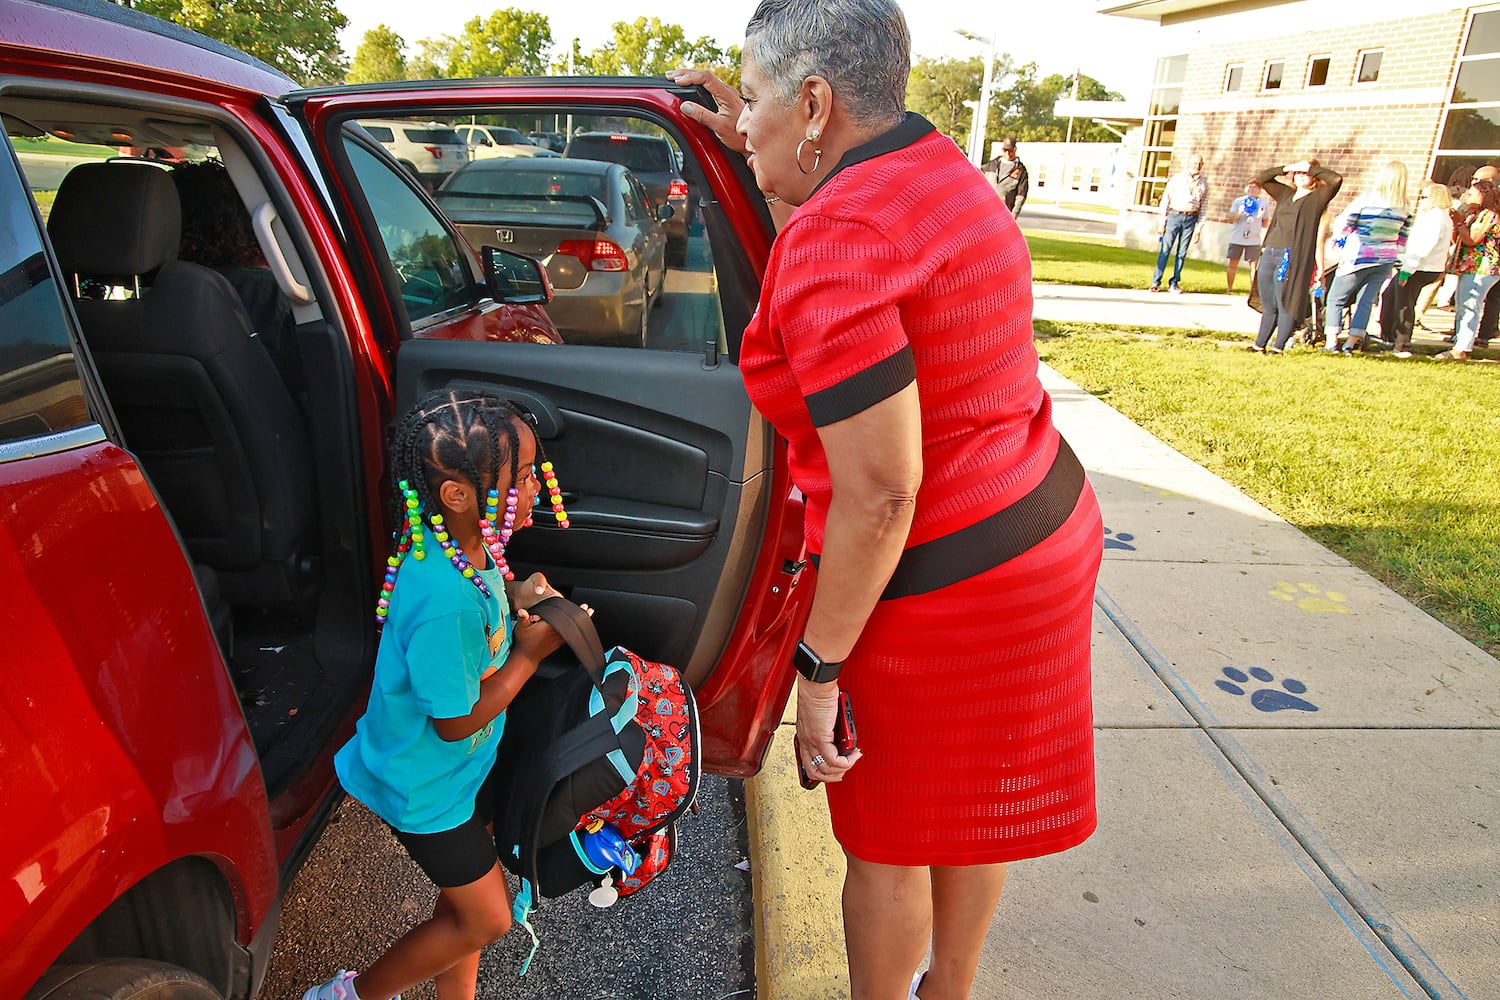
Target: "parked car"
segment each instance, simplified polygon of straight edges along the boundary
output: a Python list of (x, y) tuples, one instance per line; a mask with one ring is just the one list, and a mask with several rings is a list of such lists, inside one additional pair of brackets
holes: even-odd
[(462, 136), (451, 126), (435, 121), (424, 122), (393, 120), (362, 120), (360, 125), (414, 175), (434, 188), (470, 160), (469, 146)]
[(666, 274), (666, 237), (660, 221), (670, 214), (668, 206), (651, 207), (642, 183), (621, 164), (554, 158), (529, 160), (491, 160), (475, 162), (452, 176), (436, 196), (437, 203), (473, 245), (498, 244), (544, 263), (556, 296), (546, 309), (568, 343), (604, 340), (645, 347), (651, 308), (658, 300)]
[[(0, 139), (0, 395), (0, 621), (19, 660), (0, 682), (0, 861), (9, 881), (0, 915), (0, 997), (249, 999), (257, 993), (276, 933), (281, 895), (339, 798), (331, 761), (364, 707), (377, 645), (373, 611), (396, 517), (386, 469), (388, 427), (425, 390), (455, 382), (494, 390), (528, 410), (566, 489), (570, 529), (540, 526), (516, 536), (506, 553), (517, 570), (536, 571), (593, 608), (603, 637), (681, 667), (702, 706), (704, 764), (718, 774), (754, 774), (782, 715), (812, 579), (802, 575), (801, 507), (787, 476), (784, 446), (747, 400), (735, 362), (774, 232), (746, 165), (679, 112), (687, 90), (635, 80), (446, 80), (308, 90), (245, 54), (118, 4), (0, 0), (0, 114), (8, 136), (71, 135), (76, 142), (205, 150), (233, 180), (277, 288), (290, 304), (305, 394), (294, 394), (251, 330), (232, 285), (211, 269), (176, 259), (177, 201), (168, 164), (61, 160), (44, 168)], [(547, 301), (545, 271), (493, 244), (474, 252), (424, 188), (361, 123), (524, 113), (626, 118), (658, 127), (685, 151), (684, 169), (713, 199), (705, 245), (712, 269), (666, 287), (667, 346), (642, 350), (508, 341), (522, 313)], [(29, 189), (62, 168), (67, 176), (39, 199)]]
[(676, 266), (685, 263), (688, 237), (688, 186), (682, 175), (671, 144), (661, 136), (625, 133), (584, 132), (570, 137), (564, 152), (564, 157), (601, 160), (623, 164), (640, 178), (653, 202), (670, 206), (673, 214), (665, 223), (668, 240), (668, 262)]
[(535, 144), (552, 150), (560, 154), (566, 147), (566, 136), (563, 132), (547, 131), (533, 131), (526, 134), (528, 139)]
[(455, 125), (455, 130), (464, 140), (469, 147), (471, 160), (487, 159), (501, 157), (551, 157), (560, 155), (551, 150), (535, 144), (516, 129), (500, 126), (478, 125)]

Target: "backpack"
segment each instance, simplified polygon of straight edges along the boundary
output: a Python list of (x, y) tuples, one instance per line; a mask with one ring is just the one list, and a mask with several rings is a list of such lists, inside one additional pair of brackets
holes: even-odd
[(589, 614), (563, 598), (548, 598), (529, 609), (561, 634), (572, 656), (549, 657), (509, 705), (495, 765), (500, 792), (494, 828), (498, 852), (507, 869), (522, 879), (514, 904), (515, 920), (532, 934), (534, 956), (537, 939), (528, 919), (538, 897), (554, 898), (592, 882), (591, 902), (604, 907), (645, 887), (669, 865), (676, 850), (675, 821), (694, 803), (701, 776), (698, 713), (693, 695), (674, 666), (644, 659), (618, 645), (605, 653)]

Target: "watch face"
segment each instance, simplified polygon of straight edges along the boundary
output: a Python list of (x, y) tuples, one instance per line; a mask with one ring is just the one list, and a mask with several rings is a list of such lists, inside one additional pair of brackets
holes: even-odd
[(803, 642), (799, 642), (795, 651), (793, 661), (796, 668), (801, 675), (812, 682), (821, 683), (837, 679), (843, 661), (829, 663), (824, 661)]

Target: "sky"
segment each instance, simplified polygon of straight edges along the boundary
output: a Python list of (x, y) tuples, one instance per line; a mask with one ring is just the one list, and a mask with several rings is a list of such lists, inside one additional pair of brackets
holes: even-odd
[[(1137, 103), (1145, 103), (1154, 66), (1157, 25), (1153, 22), (1099, 15), (1099, 0), (1046, 0), (1037, 4), (980, 2), (973, 0), (907, 0), (902, 6), (912, 33), (914, 58), (983, 56), (986, 46), (957, 35), (959, 28), (994, 40), (997, 52), (1008, 52), (1019, 62), (1036, 61), (1042, 73), (1071, 74), (1076, 67)], [(474, 0), (334, 0), (350, 21), (339, 40), (350, 57), (367, 31), (383, 23), (403, 38), (412, 54), (419, 40), (458, 32), (465, 21), (508, 6), (548, 15), (555, 45), (561, 50), (575, 36), (587, 52), (609, 40), (611, 24), (643, 16), (681, 25), (689, 39), (707, 35), (724, 47), (742, 41), (743, 29), (755, 7), (754, 0), (614, 0), (489, 0), (494, 6)]]

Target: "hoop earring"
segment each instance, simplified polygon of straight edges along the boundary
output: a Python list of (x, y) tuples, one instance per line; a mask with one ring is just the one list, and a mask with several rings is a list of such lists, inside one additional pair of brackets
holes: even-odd
[(795, 153), (797, 166), (800, 172), (805, 175), (809, 175), (818, 172), (822, 151), (819, 147), (814, 149), (815, 157), (814, 163), (811, 170), (804, 168), (802, 162), (802, 156), (804, 148), (808, 142), (813, 141), (813, 136), (800, 141)]

